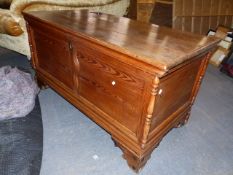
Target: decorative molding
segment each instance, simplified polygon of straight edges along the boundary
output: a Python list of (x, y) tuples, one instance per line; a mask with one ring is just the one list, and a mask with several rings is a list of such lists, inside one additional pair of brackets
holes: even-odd
[[(72, 52), (72, 54), (76, 55), (75, 56), (73, 60), (74, 62), (74, 69), (73, 73), (74, 72), (73, 74), (74, 88), (76, 91), (76, 93), (78, 93), (79, 81), (79, 75), (80, 67), (79, 58), (80, 56), (77, 52), (75, 48), (75, 53)], [(72, 47), (73, 49), (73, 46)]]
[(151, 121), (154, 108), (156, 97), (156, 96), (158, 93), (159, 77), (158, 79), (157, 75), (153, 81), (151, 95), (148, 107), (147, 108), (147, 113), (144, 125), (143, 129), (144, 127), (141, 143), (141, 147), (144, 148), (146, 143), (147, 143), (148, 136), (151, 124)]

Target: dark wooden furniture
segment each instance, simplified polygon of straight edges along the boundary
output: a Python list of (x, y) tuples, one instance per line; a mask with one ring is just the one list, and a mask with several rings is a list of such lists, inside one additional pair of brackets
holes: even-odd
[(123, 151), (123, 156), (127, 161), (130, 167), (136, 171), (143, 167), (149, 158), (151, 153), (168, 131), (187, 122), (191, 108), (201, 83), (211, 53), (218, 41), (216, 38), (191, 34), (153, 25), (142, 23), (121, 17), (97, 13), (90, 13), (86, 11), (54, 11), (52, 12), (36, 12), (24, 13), (28, 28), (32, 57), (32, 62), (38, 81), (43, 85), (48, 85), (59, 93), (66, 99), (111, 134), (113, 140)]
[[(133, 12), (131, 11), (137, 11), (137, 19), (141, 21), (147, 22), (151, 22), (156, 24), (171, 27), (175, 29), (200, 34), (206, 34), (211, 29), (215, 30), (219, 26), (224, 26), (230, 28), (232, 28), (233, 15), (232, 0), (214, 0), (210, 2), (210, 0), (133, 0), (130, 10), (129, 16), (132, 16)], [(134, 4), (137, 3), (137, 10), (135, 9)]]

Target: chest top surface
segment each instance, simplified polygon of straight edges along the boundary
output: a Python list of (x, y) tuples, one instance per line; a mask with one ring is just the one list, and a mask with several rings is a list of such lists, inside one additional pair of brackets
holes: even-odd
[(157, 25), (144, 23), (122, 17), (118, 17), (100, 13), (90, 12), (87, 10), (73, 11), (75, 10), (67, 10), (65, 11), (37, 11), (24, 13), (25, 19), (31, 18), (34, 20), (42, 21), (55, 27), (60, 28), (68, 32), (85, 38), (97, 43), (131, 56), (134, 58), (157, 67), (162, 70), (168, 70), (185, 61), (215, 46), (220, 41), (217, 38), (204, 36), (180, 31), (163, 27)]

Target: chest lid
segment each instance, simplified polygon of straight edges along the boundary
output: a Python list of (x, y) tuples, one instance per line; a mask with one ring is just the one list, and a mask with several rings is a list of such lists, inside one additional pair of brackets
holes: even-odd
[(99, 13), (91, 12), (87, 10), (73, 11), (75, 10), (67, 10), (63, 11), (34, 11), (23, 13), (26, 20), (32, 19), (42, 21), (48, 24), (61, 29), (74, 35), (87, 39), (104, 46), (123, 53), (141, 61), (151, 65), (163, 71), (166, 71), (190, 59), (195, 56), (212, 48), (215, 47), (220, 40), (212, 36), (210, 37), (200, 35), (176, 30), (152, 24), (148, 24), (122, 17), (118, 17), (111, 15)]

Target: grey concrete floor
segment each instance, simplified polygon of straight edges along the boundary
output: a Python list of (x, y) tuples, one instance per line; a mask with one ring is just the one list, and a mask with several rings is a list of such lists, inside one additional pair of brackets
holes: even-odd
[[(140, 174), (145, 175), (205, 175), (209, 174), (214, 175), (233, 175), (233, 80), (220, 72), (214, 67), (210, 65), (208, 69), (196, 101), (193, 107), (190, 120), (187, 125), (181, 128), (172, 130), (162, 141), (158, 148), (154, 151), (150, 159)], [(71, 175), (129, 175), (134, 174), (128, 167), (126, 161), (121, 157), (122, 153), (120, 149), (114, 146), (109, 134), (107, 133), (51, 89), (41, 91), (39, 96), (41, 104), (42, 114), (44, 129), (44, 151), (42, 164), (41, 175), (62, 175), (66, 174)]]

